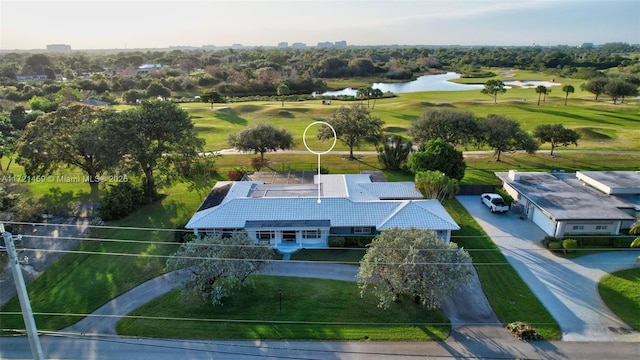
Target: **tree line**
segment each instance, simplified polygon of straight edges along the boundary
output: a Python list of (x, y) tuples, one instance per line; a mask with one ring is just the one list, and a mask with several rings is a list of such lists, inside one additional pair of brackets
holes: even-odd
[[(570, 76), (587, 80), (602, 74), (604, 70), (612, 68), (627, 69), (620, 77), (640, 86), (638, 58), (626, 55), (639, 51), (638, 46), (614, 43), (601, 46), (513, 47), (357, 47), (342, 49), (276, 49), (266, 48), (203, 50), (144, 51), (111, 53), (74, 52), (69, 54), (11, 53), (0, 55), (0, 97), (14, 101), (26, 101), (35, 96), (44, 96), (43, 85), (54, 85), (56, 73), (64, 76), (66, 85), (108, 101), (122, 100), (114, 95), (132, 91), (147, 91), (152, 82), (159, 84), (175, 96), (195, 95), (206, 89), (214, 88), (226, 97), (237, 97), (258, 95), (276, 96), (278, 85), (286, 82), (291, 94), (306, 94), (327, 89), (325, 79), (336, 78), (367, 77), (408, 80), (425, 73), (452, 70), (460, 72), (464, 77), (489, 76), (496, 75), (481, 69), (489, 67), (507, 67), (552, 73), (558, 76)], [(45, 74), (49, 79), (42, 84), (17, 82), (17, 75)], [(158, 70), (142, 75), (136, 73), (136, 67), (146, 63), (162, 65)]]

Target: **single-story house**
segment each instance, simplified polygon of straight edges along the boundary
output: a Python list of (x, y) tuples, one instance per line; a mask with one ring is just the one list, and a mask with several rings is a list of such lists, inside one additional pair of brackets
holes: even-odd
[(527, 217), (531, 219), (549, 236), (560, 237), (570, 234), (619, 234), (622, 229), (628, 229), (635, 220), (640, 210), (640, 172), (632, 171), (594, 171), (570, 173), (558, 172), (525, 172), (521, 173), (516, 170), (511, 170), (507, 173), (503, 172), (494, 173), (502, 182), (504, 190), (517, 201), (516, 206)]
[(394, 227), (427, 229), (435, 231), (440, 238), (449, 243), (451, 231), (460, 229), (438, 200), (426, 200), (411, 182), (372, 182), (370, 175), (315, 175), (313, 184), (267, 184), (262, 181), (252, 181), (218, 182), (185, 227), (192, 230), (197, 235), (223, 234), (244, 229), (256, 242), (263, 242), (284, 251), (313, 247), (328, 247), (328, 235), (374, 235), (385, 229)]

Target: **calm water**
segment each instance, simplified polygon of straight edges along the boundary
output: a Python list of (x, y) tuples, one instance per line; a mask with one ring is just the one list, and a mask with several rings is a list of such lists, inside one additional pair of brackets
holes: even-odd
[[(419, 76), (416, 80), (408, 82), (392, 83), (374, 83), (371, 88), (376, 88), (385, 92), (389, 91), (397, 94), (401, 93), (405, 93), (425, 91), (450, 91), (471, 90), (482, 89), (485, 85), (477, 84), (471, 85), (459, 84), (451, 82), (448, 80), (461, 78), (459, 73), (449, 72), (444, 74)], [(332, 96), (347, 95), (356, 96), (357, 89), (351, 88), (346, 88), (338, 91), (330, 91), (322, 93), (321, 95)]]

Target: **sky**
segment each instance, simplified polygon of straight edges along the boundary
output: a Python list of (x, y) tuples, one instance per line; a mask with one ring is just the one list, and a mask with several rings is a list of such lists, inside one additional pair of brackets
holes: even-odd
[(44, 49), (47, 44), (68, 44), (75, 50), (87, 49), (164, 48), (171, 46), (228, 46), (235, 44), (250, 46), (275, 46), (280, 42), (301, 42), (313, 47), (319, 42), (347, 41), (348, 45), (471, 45), (526, 46), (535, 44), (544, 46), (565, 45), (578, 46), (584, 43), (602, 44), (612, 42), (640, 43), (640, 0), (414, 0), (326, 0), (322, 1), (292, 0), (281, 1), (263, 0), (226, 0), (169, 1), (159, 0), (105, 1), (94, 0), (64, 1), (0, 0), (0, 49)]

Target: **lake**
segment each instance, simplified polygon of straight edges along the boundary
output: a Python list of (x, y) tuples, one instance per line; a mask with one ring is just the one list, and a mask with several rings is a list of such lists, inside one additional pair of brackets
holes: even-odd
[[(449, 91), (474, 90), (483, 89), (485, 85), (477, 84), (468, 85), (451, 82), (449, 80), (460, 78), (460, 74), (453, 72), (449, 72), (445, 74), (429, 75), (420, 76), (415, 80), (408, 82), (380, 83), (374, 83), (371, 87), (379, 89), (383, 92), (401, 93), (405, 93), (425, 91)], [(328, 96), (337, 96), (341, 95), (356, 96), (357, 89), (351, 88), (346, 88), (338, 91), (328, 91), (319, 95)]]

